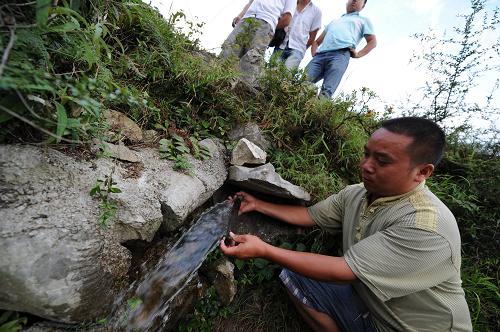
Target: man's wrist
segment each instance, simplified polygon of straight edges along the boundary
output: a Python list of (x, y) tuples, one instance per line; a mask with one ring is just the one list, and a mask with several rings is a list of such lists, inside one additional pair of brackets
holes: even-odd
[(274, 247), (267, 243), (262, 240), (261, 239), (262, 243), (262, 247), (259, 253), (258, 252), (258, 257), (261, 258), (269, 260), (270, 249), (271, 251), (272, 249)]

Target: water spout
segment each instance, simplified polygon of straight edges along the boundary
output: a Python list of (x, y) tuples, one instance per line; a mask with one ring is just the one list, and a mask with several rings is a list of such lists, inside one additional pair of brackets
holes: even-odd
[(167, 310), (171, 301), (184, 287), (188, 283), (199, 268), (207, 256), (216, 246), (222, 236), (226, 234), (231, 216), (237, 205), (228, 200), (214, 206), (202, 214), (197, 221), (176, 243), (161, 260), (154, 271), (138, 286), (136, 294), (143, 302), (131, 313), (128, 323), (130, 329), (145, 331), (151, 328), (157, 318), (165, 322), (168, 318)]

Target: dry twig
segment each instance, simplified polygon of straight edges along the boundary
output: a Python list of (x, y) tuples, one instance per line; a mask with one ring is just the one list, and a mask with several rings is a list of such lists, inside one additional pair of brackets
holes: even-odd
[(3, 74), (3, 72), (6, 66), (11, 49), (13, 48), (16, 36), (15, 35), (15, 31), (14, 27), (9, 27), (10, 33), (10, 39), (8, 44), (3, 53), (2, 58), (0, 65), (0, 78)]

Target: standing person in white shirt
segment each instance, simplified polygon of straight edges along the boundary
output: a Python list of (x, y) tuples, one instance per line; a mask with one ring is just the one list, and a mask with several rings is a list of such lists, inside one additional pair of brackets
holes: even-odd
[(305, 51), (312, 45), (321, 26), (322, 16), (322, 10), (314, 4), (311, 0), (298, 0), (296, 10), (284, 41), (279, 47), (282, 51), (280, 58), (288, 69), (294, 69), (298, 67), (305, 54)]
[(289, 25), (296, 7), (296, 0), (250, 0), (239, 15), (233, 19), (233, 30), (222, 45), (221, 58), (234, 58), (238, 60), (238, 67), (243, 73), (242, 79), (253, 87), (258, 87), (257, 79), (260, 75), (265, 52), (276, 28), (283, 28)]

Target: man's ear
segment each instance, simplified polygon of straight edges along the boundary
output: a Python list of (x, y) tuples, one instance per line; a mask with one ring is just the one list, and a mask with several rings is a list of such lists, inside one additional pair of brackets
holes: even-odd
[(416, 180), (417, 182), (421, 182), (425, 180), (431, 176), (434, 170), (434, 165), (432, 164), (424, 164), (420, 166), (419, 165), (419, 170), (416, 176)]

